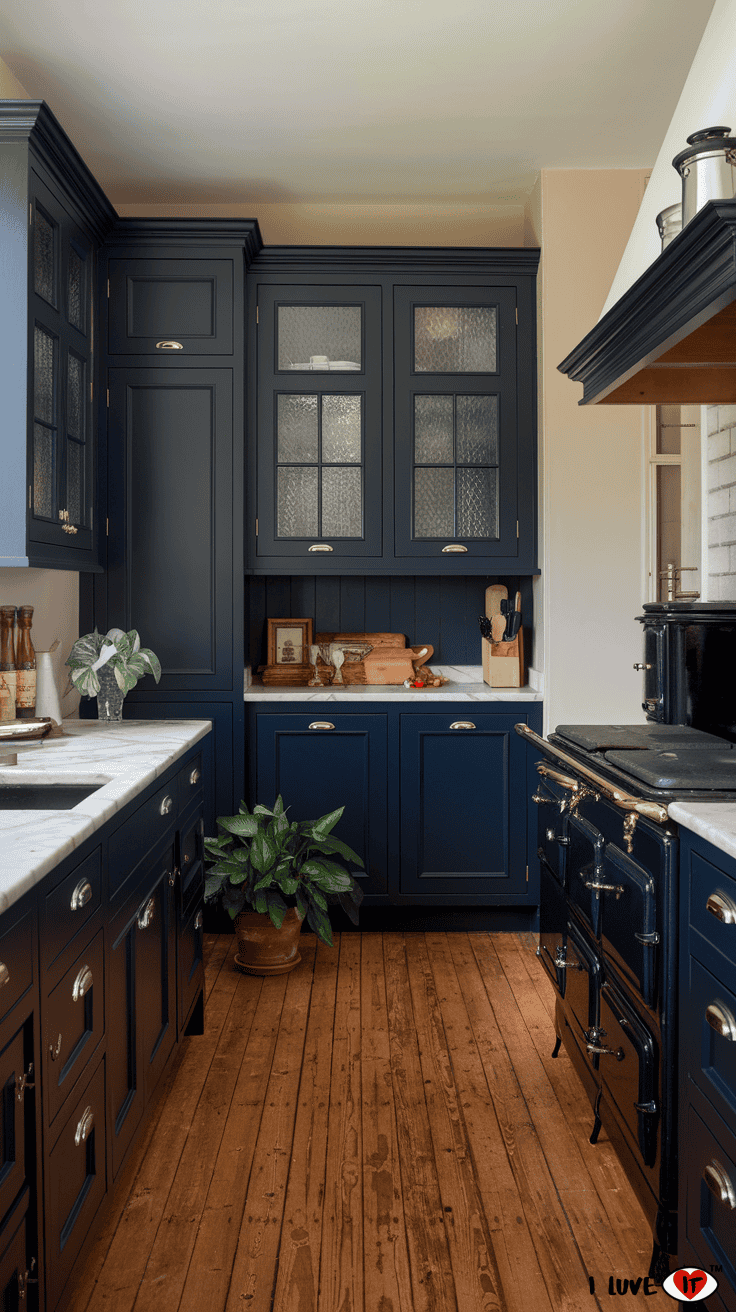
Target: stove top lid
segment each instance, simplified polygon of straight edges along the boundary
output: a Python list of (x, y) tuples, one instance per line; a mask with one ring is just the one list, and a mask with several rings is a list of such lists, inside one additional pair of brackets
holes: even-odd
[(671, 745), (657, 750), (613, 750), (606, 753), (605, 760), (651, 788), (665, 789), (736, 790), (736, 754), (729, 745), (720, 740), (720, 747), (709, 750)]
[(706, 749), (725, 749), (729, 746), (721, 737), (683, 725), (666, 725), (650, 723), (631, 725), (600, 726), (584, 725), (561, 725), (555, 730), (556, 734), (586, 751), (601, 752), (612, 750), (642, 750), (657, 749), (672, 750), (684, 747), (695, 750)]

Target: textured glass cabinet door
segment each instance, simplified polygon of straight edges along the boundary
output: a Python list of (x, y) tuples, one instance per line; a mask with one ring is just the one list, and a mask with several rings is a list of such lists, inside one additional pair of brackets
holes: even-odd
[(29, 499), (30, 540), (88, 552), (92, 549), (93, 490), (91, 301), (93, 286), (91, 245), (51, 192), (38, 180), (32, 208), (31, 275), (31, 321), (33, 370)]
[(380, 288), (355, 287), (288, 287), (259, 287), (258, 366), (259, 381), (258, 554), (310, 559), (315, 568), (317, 559), (375, 556), (381, 553), (381, 403)]
[(517, 514), (515, 289), (468, 287), (402, 287), (395, 291), (396, 446), (396, 552), (398, 556), (464, 557), (482, 555), (515, 555)]

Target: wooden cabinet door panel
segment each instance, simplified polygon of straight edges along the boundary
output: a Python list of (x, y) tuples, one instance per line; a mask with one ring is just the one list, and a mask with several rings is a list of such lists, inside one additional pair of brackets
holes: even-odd
[[(0, 1306), (4, 1312), (17, 1312), (29, 1306), (27, 1297), (30, 1262), (28, 1253), (27, 1216), (29, 1199), (27, 1193), (20, 1208), (15, 1210), (7, 1225), (5, 1232), (0, 1235)], [(34, 1267), (34, 1282), (38, 1274)]]
[(108, 266), (110, 283), (108, 336), (109, 355), (150, 355), (159, 360), (173, 359), (180, 360), (192, 355), (231, 355), (233, 351), (233, 296), (234, 270), (232, 260), (188, 260), (176, 259), (111, 259)]
[(174, 885), (175, 853), (172, 845), (160, 857), (155, 868), (155, 881), (148, 889), (137, 914), (136, 977), (136, 1017), (142, 1045), (142, 1065), (146, 1102), (154, 1089), (173, 1047), (176, 1037), (176, 954), (174, 908)]
[(525, 746), (514, 730), (515, 716), (478, 713), (475, 704), (469, 703), (467, 715), (402, 713), (400, 735), (401, 769), (401, 894), (422, 893), (430, 905), (437, 896), (460, 904), (517, 901), (526, 894), (526, 769)]
[[(280, 793), (291, 820), (315, 819), (344, 805), (344, 813), (334, 832), (364, 860), (365, 869), (350, 868), (364, 891), (367, 903), (386, 899), (388, 883), (387, 801), (387, 726), (385, 714), (336, 715), (328, 705), (328, 714), (257, 715), (257, 796), (252, 797), (251, 804), (258, 802), (270, 806)], [(330, 724), (332, 728), (309, 727)]]
[(46, 1274), (48, 1307), (54, 1308), (107, 1190), (105, 1115), (105, 1063), (103, 1059), (66, 1120), (48, 1157), (48, 1186), (46, 1204)]
[(14, 1199), (18, 1196), (26, 1181), (25, 1146), (25, 1096), (18, 1097), (18, 1084), (27, 1068), (25, 1057), (26, 1047), (25, 1030), (23, 1026), (9, 1041), (0, 1053), (0, 1219), (6, 1215)]
[[(233, 633), (234, 579), (232, 502), (233, 374), (226, 369), (113, 369), (109, 371), (110, 402), (108, 435), (109, 501), (108, 614), (111, 622), (127, 630), (135, 627), (162, 662), (159, 692), (231, 690), (233, 678)], [(138, 691), (149, 691), (150, 678)]]

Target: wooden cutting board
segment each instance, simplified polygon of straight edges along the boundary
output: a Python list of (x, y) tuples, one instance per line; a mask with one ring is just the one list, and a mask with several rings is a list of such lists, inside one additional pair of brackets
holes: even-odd
[[(314, 643), (339, 643), (348, 647), (352, 644), (359, 646), (369, 645), (373, 649), (390, 649), (397, 651), (406, 648), (406, 635), (382, 632), (378, 633), (340, 632), (342, 633), (319, 633), (315, 636)], [(367, 683), (364, 659), (351, 660), (347, 656), (342, 668), (343, 684), (348, 685), (363, 685)], [(376, 682), (386, 682), (381, 679)]]

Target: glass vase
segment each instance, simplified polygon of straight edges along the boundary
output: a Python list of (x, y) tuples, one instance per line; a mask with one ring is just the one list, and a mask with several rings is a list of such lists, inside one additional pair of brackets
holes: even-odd
[(119, 687), (116, 680), (114, 670), (108, 666), (104, 666), (97, 671), (100, 684), (100, 690), (97, 696), (98, 712), (98, 720), (108, 723), (118, 722), (122, 721), (122, 711), (125, 694)]

